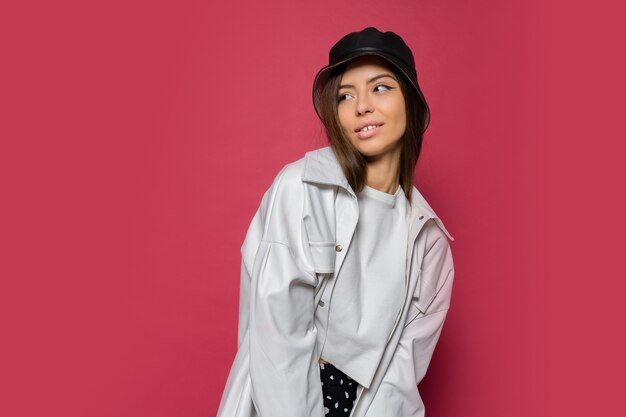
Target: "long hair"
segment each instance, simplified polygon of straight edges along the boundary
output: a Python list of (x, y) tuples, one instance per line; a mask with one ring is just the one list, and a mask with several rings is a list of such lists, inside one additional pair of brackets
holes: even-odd
[[(355, 192), (360, 192), (365, 184), (367, 163), (365, 158), (344, 134), (339, 120), (337, 94), (341, 78), (347, 64), (347, 62), (332, 69), (327, 81), (319, 91), (320, 115), (331, 147), (350, 185)], [(410, 204), (412, 191), (414, 171), (420, 154), (423, 137), (423, 115), (424, 109), (414, 89), (404, 75), (392, 65), (388, 65), (389, 69), (396, 75), (404, 98), (407, 118), (405, 133), (401, 139), (402, 145), (399, 170), (399, 182)]]

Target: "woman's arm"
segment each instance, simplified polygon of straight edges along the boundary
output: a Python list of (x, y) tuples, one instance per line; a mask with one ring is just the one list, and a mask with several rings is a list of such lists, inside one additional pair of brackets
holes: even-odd
[(291, 248), (283, 243), (262, 241), (255, 262), (251, 291), (250, 324), (250, 373), (252, 384), (253, 400), (258, 413), (261, 417), (323, 416), (321, 386), (316, 349), (316, 340), (317, 330), (314, 325), (313, 315), (314, 307), (313, 302), (316, 279), (302, 272), (295, 261)]
[(264, 215), (263, 208), (267, 201), (268, 192), (266, 192), (263, 197), (261, 205), (257, 210), (249, 226), (243, 243), (241, 247), (240, 287), (239, 304), (238, 335), (238, 349), (244, 340), (249, 328), (250, 295), (251, 273), (257, 251), (260, 246), (263, 231)]
[(249, 331), (250, 375), (253, 402), (258, 415), (262, 417), (324, 417), (323, 403), (316, 347), (317, 330), (314, 324), (314, 290), (317, 283), (317, 277), (314, 270), (304, 267), (298, 247), (298, 243), (308, 241), (301, 235), (303, 231), (301, 214), (302, 202), (300, 177), (286, 167), (278, 175), (264, 196), (263, 201), (252, 222), (242, 249), (242, 287), (240, 305), (239, 344), (245, 339), (245, 333)]

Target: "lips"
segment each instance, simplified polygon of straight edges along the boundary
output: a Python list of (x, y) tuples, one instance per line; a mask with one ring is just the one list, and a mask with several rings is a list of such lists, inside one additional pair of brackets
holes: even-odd
[(354, 131), (357, 132), (365, 133), (368, 131), (361, 132), (361, 129), (370, 125), (379, 127), (383, 125), (383, 123), (382, 122), (374, 121), (367, 121), (359, 124)]
[(381, 124), (382, 125), (378, 125), (378, 127), (371, 129), (364, 130), (360, 131), (356, 131), (355, 134), (359, 139), (368, 139), (374, 136), (381, 130), (383, 125)]

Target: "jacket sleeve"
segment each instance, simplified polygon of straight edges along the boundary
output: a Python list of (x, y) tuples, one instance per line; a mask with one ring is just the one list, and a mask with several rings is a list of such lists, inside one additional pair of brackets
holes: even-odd
[[(263, 202), (256, 212), (248, 228), (247, 233), (241, 248), (240, 288), (239, 305), (238, 336), (238, 348), (240, 348), (244, 340), (249, 328), (250, 286), (251, 282), (251, 273), (252, 267), (256, 253), (260, 245), (263, 229)], [(267, 194), (265, 194), (264, 201)]]
[[(248, 324), (240, 324), (240, 343), (244, 340), (245, 328), (249, 330), (250, 376), (252, 401), (259, 417), (324, 417), (323, 403), (316, 347), (317, 330), (314, 324), (314, 293), (317, 277), (314, 270), (305, 267), (298, 249), (299, 242), (304, 241), (300, 206), (299, 175), (296, 181), (280, 178), (286, 173), (283, 169), (266, 194), (258, 214), (258, 222), (253, 221), (248, 233), (249, 241), (244, 244), (244, 258), (242, 262), (242, 280), (249, 279), (249, 287), (243, 290), (249, 292)], [(257, 250), (246, 245), (256, 245), (259, 237)]]
[(396, 399), (397, 401), (375, 401), (374, 407), (385, 405), (385, 415), (420, 416), (424, 414), (424, 406), (419, 395), (417, 387), (425, 375), (443, 327), (450, 305), (454, 274), (454, 268), (452, 254), (447, 237), (431, 220), (428, 226), (427, 245), (421, 266), (419, 280), (397, 348), (379, 387), (376, 398)]

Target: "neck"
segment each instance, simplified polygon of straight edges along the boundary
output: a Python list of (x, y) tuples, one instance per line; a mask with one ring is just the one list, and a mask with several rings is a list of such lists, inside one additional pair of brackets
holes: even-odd
[(375, 158), (368, 158), (366, 178), (366, 184), (375, 189), (391, 194), (395, 194), (399, 185), (399, 180), (400, 174), (399, 170), (400, 166), (400, 149), (397, 148), (392, 151), (383, 154)]

